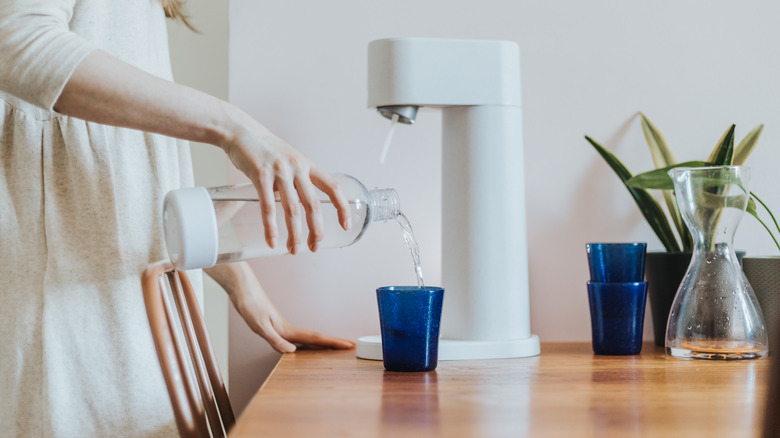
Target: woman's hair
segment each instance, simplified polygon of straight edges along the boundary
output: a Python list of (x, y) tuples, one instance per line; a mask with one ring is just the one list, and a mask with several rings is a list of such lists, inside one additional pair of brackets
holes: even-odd
[(170, 18), (174, 20), (179, 20), (189, 28), (195, 32), (195, 28), (189, 23), (188, 18), (184, 13), (184, 0), (159, 0), (162, 4), (166, 17)]

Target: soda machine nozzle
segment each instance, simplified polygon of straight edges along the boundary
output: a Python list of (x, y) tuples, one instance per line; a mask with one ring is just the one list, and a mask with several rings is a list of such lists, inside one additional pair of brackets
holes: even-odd
[(398, 122), (406, 124), (413, 124), (416, 118), (419, 106), (409, 105), (391, 105), (387, 106), (380, 106), (376, 108), (378, 112), (385, 117), (392, 120), (394, 115), (398, 115)]

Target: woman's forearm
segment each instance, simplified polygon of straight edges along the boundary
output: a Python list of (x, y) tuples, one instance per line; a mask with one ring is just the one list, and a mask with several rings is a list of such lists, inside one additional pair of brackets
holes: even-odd
[(301, 249), (303, 237), (300, 221), (304, 213), (309, 232), (308, 247), (315, 252), (324, 236), (324, 227), (316, 188), (326, 193), (337, 208), (341, 225), (345, 229), (349, 228), (349, 207), (335, 180), (306, 157), (235, 106), (202, 92), (156, 77), (126, 63), (100, 50), (94, 50), (75, 69), (53, 108), (59, 113), (103, 124), (125, 127), (218, 146), (226, 152), (232, 163), (252, 181), (259, 196), (266, 241), (274, 249), (278, 243), (278, 230), (274, 190), (279, 192), (288, 232), (287, 248), (293, 255)]
[(235, 293), (243, 288), (247, 288), (249, 282), (248, 279), (255, 279), (253, 272), (246, 262), (239, 262), (235, 263), (229, 263), (216, 265), (212, 267), (203, 270), (213, 279), (235, 300)]
[(223, 101), (200, 91), (156, 77), (99, 50), (95, 50), (80, 63), (66, 84), (54, 107), (58, 113), (99, 123), (136, 129), (178, 138), (221, 146), (227, 142), (234, 131), (237, 120), (242, 117), (239, 110)]

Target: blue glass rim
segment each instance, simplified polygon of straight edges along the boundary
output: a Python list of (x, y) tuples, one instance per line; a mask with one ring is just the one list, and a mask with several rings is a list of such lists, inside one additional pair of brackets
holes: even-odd
[(616, 248), (623, 247), (637, 247), (642, 248), (642, 247), (646, 248), (647, 244), (646, 242), (591, 242), (586, 244), (586, 249), (590, 249), (592, 247), (612, 247)]
[(434, 286), (425, 286), (421, 287), (415, 286), (385, 286), (377, 288), (377, 293), (396, 292), (427, 292), (432, 293), (442, 291), (443, 293), (444, 289), (443, 288)]

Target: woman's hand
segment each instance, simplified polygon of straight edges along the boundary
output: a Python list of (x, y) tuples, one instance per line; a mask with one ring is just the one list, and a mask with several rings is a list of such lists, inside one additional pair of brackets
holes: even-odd
[(223, 264), (206, 269), (205, 272), (221, 285), (228, 293), (234, 306), (252, 330), (261, 336), (276, 350), (283, 353), (294, 352), (297, 347), (349, 349), (354, 347), (354, 342), (345, 339), (324, 335), (317, 332), (290, 325), (279, 313), (273, 305), (246, 261), (232, 264)]
[(324, 237), (324, 229), (317, 189), (325, 193), (337, 209), (340, 224), (346, 230), (352, 226), (348, 204), (336, 181), (328, 174), (313, 164), (307, 157), (273, 134), (249, 116), (236, 108), (230, 111), (235, 122), (232, 129), (233, 135), (221, 145), (235, 166), (250, 178), (259, 195), (262, 219), (264, 224), (266, 242), (273, 248), (278, 244), (278, 232), (276, 220), (276, 200), (275, 191), (279, 192), (279, 199), (284, 210), (286, 224), (288, 232), (287, 248), (293, 255), (299, 252), (302, 238), (301, 223), (301, 205), (304, 210), (309, 231), (307, 243), (310, 250), (314, 252)]

